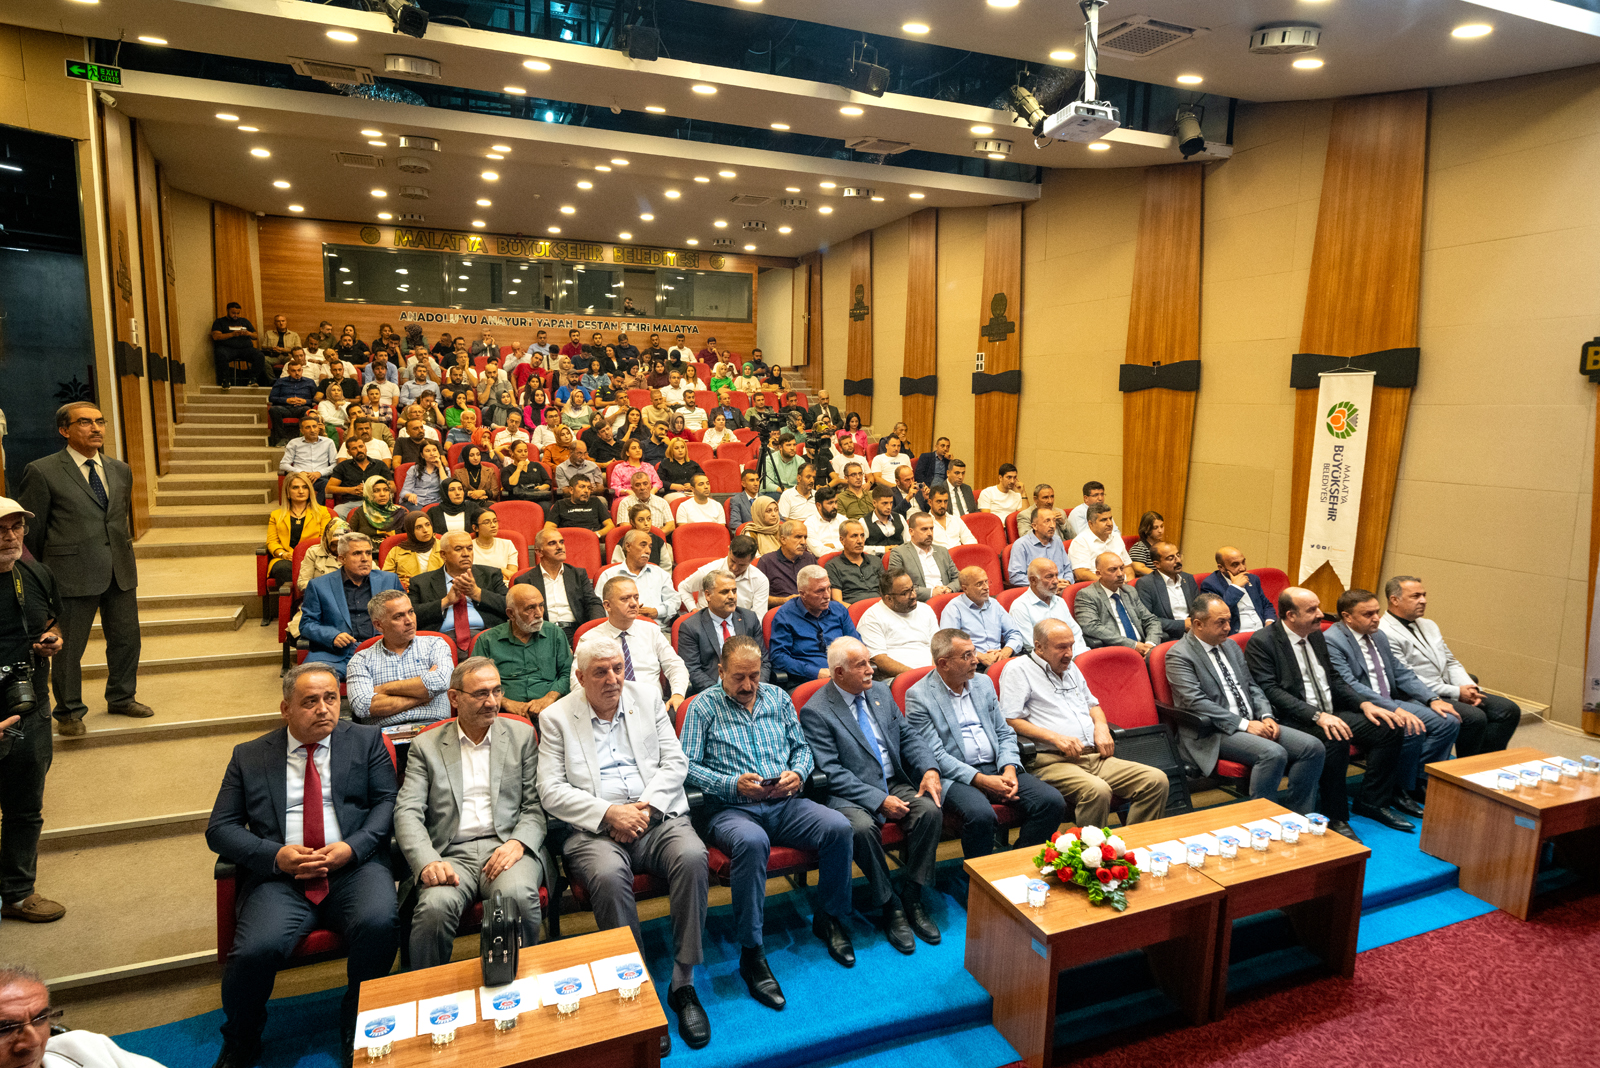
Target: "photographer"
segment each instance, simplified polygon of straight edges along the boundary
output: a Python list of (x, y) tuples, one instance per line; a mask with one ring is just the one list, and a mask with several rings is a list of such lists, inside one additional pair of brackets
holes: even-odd
[(62, 637), (55, 623), (61, 608), (53, 575), (39, 563), (21, 560), (26, 521), (35, 517), (14, 500), (0, 496), (0, 673), (0, 781), (0, 917), (38, 923), (51, 922), (64, 916), (64, 907), (35, 893), (34, 886), (45, 780), (53, 756), (47, 682), (46, 659), (62, 649)]

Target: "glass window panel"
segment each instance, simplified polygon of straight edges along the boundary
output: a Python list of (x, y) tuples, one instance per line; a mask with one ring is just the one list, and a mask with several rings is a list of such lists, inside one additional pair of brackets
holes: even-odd
[(712, 320), (749, 321), (751, 317), (751, 283), (749, 275), (739, 273), (663, 269), (656, 271), (658, 286), (657, 312), (661, 317)]
[(619, 313), (622, 306), (623, 275), (620, 269), (584, 264), (560, 264), (558, 268), (559, 285), (556, 310), (586, 315), (614, 315)]
[(440, 253), (341, 246), (325, 246), (325, 264), (326, 298), (331, 301), (375, 303), (400, 305), (413, 304), (438, 306), (446, 303), (443, 280), (443, 258)]

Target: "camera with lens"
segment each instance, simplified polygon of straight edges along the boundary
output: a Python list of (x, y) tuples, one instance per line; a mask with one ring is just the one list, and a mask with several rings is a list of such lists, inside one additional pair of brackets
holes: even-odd
[(0, 665), (0, 701), (6, 714), (26, 714), (34, 710), (37, 704), (37, 697), (32, 681), (33, 665), (31, 659), (24, 659), (7, 665)]

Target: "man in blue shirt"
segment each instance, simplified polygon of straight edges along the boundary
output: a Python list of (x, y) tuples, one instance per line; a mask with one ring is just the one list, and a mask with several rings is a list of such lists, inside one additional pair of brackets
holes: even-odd
[(839, 811), (798, 796), (815, 765), (790, 698), (777, 687), (761, 682), (762, 657), (759, 643), (747, 636), (737, 634), (724, 643), (720, 663), (720, 685), (702, 692), (689, 705), (681, 735), (689, 783), (703, 792), (714, 812), (708, 824), (710, 842), (731, 857), (731, 884), (736, 926), (741, 946), (740, 973), (754, 999), (780, 1011), (787, 1003), (764, 955), (762, 932), (768, 857), (773, 843), (819, 853), (818, 904), (811, 927), (838, 963), (851, 968), (856, 958), (845, 921), (851, 914), (852, 835), (849, 820)]
[(291, 360), (283, 376), (274, 381), (268, 397), (270, 420), (270, 445), (279, 445), (284, 437), (283, 419), (302, 415), (312, 410), (316, 395), (316, 384), (303, 375), (303, 361)]
[(1034, 510), (1032, 516), (1032, 529), (1015, 543), (1012, 549), (1008, 566), (1008, 577), (1012, 586), (1028, 585), (1029, 565), (1036, 559), (1042, 557), (1049, 559), (1056, 565), (1059, 574), (1072, 575), (1067, 547), (1058, 534), (1056, 511), (1041, 506)]
[(1003, 607), (991, 598), (988, 573), (983, 567), (969, 566), (958, 573), (963, 594), (947, 604), (941, 617), (941, 627), (964, 630), (974, 645), (978, 662), (985, 669), (997, 662), (1022, 653), (1027, 647), (1027, 640)]
[(770, 647), (773, 668), (788, 675), (790, 689), (808, 680), (830, 678), (827, 662), (827, 647), (840, 636), (860, 637), (846, 607), (831, 598), (831, 583), (825, 569), (814, 564), (800, 569), (796, 577), (799, 595), (778, 608), (772, 622)]

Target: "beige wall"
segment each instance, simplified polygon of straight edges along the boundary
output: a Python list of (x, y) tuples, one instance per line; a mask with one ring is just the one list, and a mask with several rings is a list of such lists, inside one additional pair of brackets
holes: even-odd
[(767, 363), (788, 366), (792, 365), (793, 304), (795, 272), (789, 268), (773, 268), (759, 272), (758, 303), (756, 310), (756, 345), (763, 349), (763, 357)]
[[(874, 354), (875, 394), (873, 400), (873, 416), (869, 428), (873, 439), (887, 435), (901, 416), (902, 403), (899, 394), (899, 380), (903, 373), (907, 297), (909, 277), (909, 221), (902, 219), (874, 230), (873, 243), (873, 296), (871, 305)], [(917, 452), (926, 449), (928, 442), (913, 442)]]
[(824, 355), (823, 382), (841, 413), (848, 411), (843, 387), (847, 369), (847, 339), (850, 286), (850, 241), (845, 241), (824, 249), (822, 261), (822, 342)]
[[(215, 317), (215, 302), (211, 211), (210, 200), (172, 187), (169, 195), (170, 221), (176, 277), (177, 322), (170, 324), (175, 336), (180, 339), (189, 384), (215, 384), (215, 372), (208, 330)], [(303, 337), (315, 329), (316, 323), (304, 325), (299, 331)]]
[(987, 296), (981, 293), (987, 208), (940, 209), (938, 221), (938, 246), (937, 371), (939, 382), (936, 415), (937, 432), (952, 439), (952, 456), (966, 460), (968, 467), (967, 483), (980, 488), (993, 482), (993, 472), (978, 472), (972, 469), (975, 443), (974, 406), (971, 384), (975, 353), (979, 351), (978, 316), (987, 306)]

